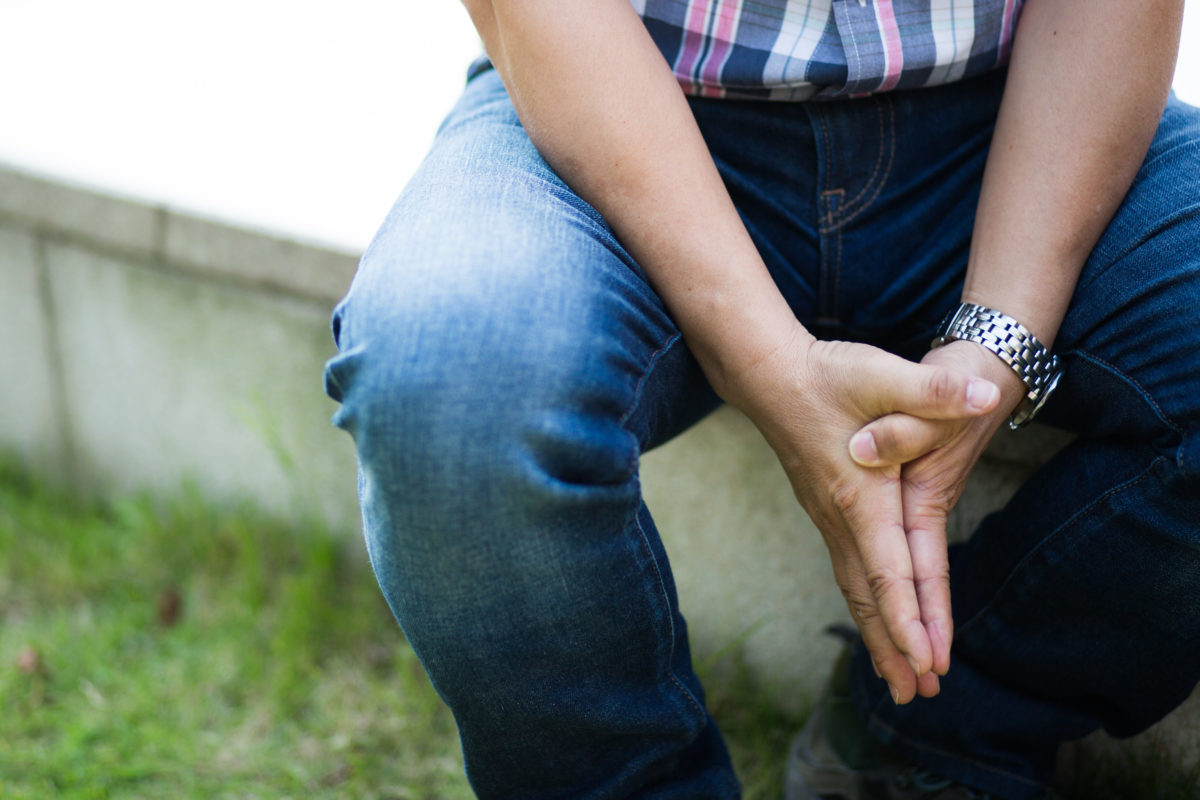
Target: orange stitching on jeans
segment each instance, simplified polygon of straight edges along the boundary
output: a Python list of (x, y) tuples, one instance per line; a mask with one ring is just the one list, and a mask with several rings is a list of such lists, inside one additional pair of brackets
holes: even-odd
[(1095, 355), (1083, 350), (1076, 350), (1075, 355), (1092, 361), (1106, 368), (1116, 375), (1131, 384), (1154, 410), (1161, 421), (1182, 437), (1184, 429), (1172, 422), (1151, 395), (1138, 381), (1116, 366)]
[(649, 542), (648, 537), (641, 523), (640, 513), (645, 504), (641, 504), (633, 513), (633, 522), (637, 529), (640, 541), (647, 553), (658, 583), (659, 596), (664, 605), (667, 621), (669, 641), (667, 651), (667, 673), (672, 681), (677, 686), (694, 709), (702, 718), (706, 718), (706, 712), (690, 690), (680, 681), (673, 668), (676, 641), (675, 636), (675, 623), (669, 595), (659, 563)]
[[(837, 322), (837, 292), (840, 281), (841, 251), (841, 237), (840, 226), (834, 224), (820, 231), (821, 239), (821, 263), (819, 297), (819, 309), (822, 317), (831, 318)], [(840, 213), (840, 203), (835, 202), (834, 198), (844, 197), (845, 189), (827, 190), (821, 194), (822, 214), (827, 207), (829, 220), (835, 220)], [(836, 258), (832, 280), (830, 273), (830, 249), (836, 249)]]
[[(820, 112), (818, 111), (811, 115), (811, 117), (821, 129), (821, 133), (824, 144), (824, 151), (823, 155), (824, 163), (824, 172), (822, 179), (827, 186), (833, 172), (832, 157), (832, 144), (828, 128)], [(821, 193), (821, 198), (832, 193), (840, 193), (844, 194), (844, 189), (824, 189)]]
[[(859, 202), (873, 184), (879, 173), (884, 157), (884, 143), (885, 130), (882, 107), (880, 102), (876, 102), (875, 106), (878, 118), (879, 133), (878, 137), (879, 145), (876, 163), (870, 176), (868, 177), (858, 195), (844, 204), (843, 211), (847, 207), (852, 206)], [(889, 101), (885, 96), (882, 101)]]
[[(894, 110), (890, 98), (882, 98), (887, 102), (890, 116), (890, 126), (886, 129), (891, 131), (888, 148), (889, 152), (887, 163), (871, 197), (864, 201), (858, 209), (839, 219), (838, 225), (842, 226), (850, 222), (863, 213), (877, 199), (885, 184), (895, 159), (895, 152), (896, 148), (894, 128)], [(881, 136), (885, 134), (885, 127), (882, 123), (882, 114), (881, 116)], [(845, 213), (846, 209), (844, 207), (841, 212)]]
[[(842, 224), (837, 224), (832, 229), (830, 234), (823, 234), (823, 239), (827, 240), (834, 253), (831, 274), (825, 275), (825, 279), (833, 285), (828, 287), (829, 301), (822, 309), (823, 313), (831, 317), (840, 324), (839, 311), (840, 276), (842, 261)], [(831, 211), (831, 218), (835, 216), (840, 220), (844, 207), (839, 202), (836, 214)]]
[(833, 277), (832, 301), (830, 311), (832, 315), (840, 320), (839, 309), (840, 287), (840, 278), (842, 262), (843, 245), (842, 226), (840, 224), (835, 231), (836, 240), (836, 258)]

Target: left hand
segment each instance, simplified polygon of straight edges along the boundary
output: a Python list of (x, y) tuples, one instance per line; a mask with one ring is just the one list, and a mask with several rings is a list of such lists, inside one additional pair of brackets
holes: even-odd
[[(877, 419), (860, 429), (850, 441), (851, 457), (862, 466), (879, 467), (901, 466), (901, 496), (903, 520), (915, 574), (927, 576), (915, 585), (919, 608), (950, 608), (950, 592), (946, 534), (947, 516), (962, 494), (968, 474), (998, 427), (1005, 422), (1026, 391), (1018, 375), (994, 354), (970, 341), (955, 341), (929, 351), (922, 360), (922, 364), (944, 366), (992, 381), (1001, 391), (1001, 400), (993, 411), (978, 417), (934, 420), (896, 412)], [(945, 644), (935, 649), (933, 671), (918, 678), (917, 693), (928, 698), (938, 694), (938, 676), (948, 670), (952, 631), (949, 619), (922, 619), (925, 624), (939, 629), (930, 631), (930, 639)]]

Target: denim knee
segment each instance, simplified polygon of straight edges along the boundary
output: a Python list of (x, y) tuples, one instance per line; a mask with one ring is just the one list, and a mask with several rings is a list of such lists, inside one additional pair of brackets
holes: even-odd
[[(342, 403), (334, 422), (353, 435), (358, 453), (365, 538), (381, 587), (407, 634), (426, 662), (464, 657), (462, 616), (496, 617), (495, 603), (506, 603), (505, 615), (545, 616), (539, 605), (545, 583), (561, 579), (558, 563), (575, 557), (573, 536), (588, 523), (620, 529), (639, 501), (635, 478), (638, 442), (620, 426), (619, 387), (610, 387), (576, 336), (534, 334), (526, 306), (464, 296), (454, 285), (418, 295), (386, 312), (353, 294), (334, 314), (340, 352), (326, 367), (329, 392)], [(501, 636), (474, 640), (480, 667), (494, 658), (484, 641), (502, 649), (510, 646)]]
[(503, 298), (451, 297), (457, 290), (451, 288), (432, 298), (381, 313), (368, 302), (359, 307), (353, 297), (338, 307), (333, 321), (340, 352), (326, 367), (328, 393), (342, 404), (333, 421), (354, 437), (365, 476), (400, 487), (424, 505), (482, 506), (497, 514), (521, 502), (542, 503), (567, 486), (618, 486), (633, 477), (638, 455), (637, 441), (620, 427), (622, 381), (607, 381), (598, 362), (604, 358), (585, 349), (587, 335), (533, 321), (529, 304), (505, 306)]
[(333, 317), (340, 352), (325, 370), (329, 393), (343, 404), (334, 421), (353, 435), (358, 449), (364, 530), (370, 557), (384, 595), (440, 694), (456, 714), (470, 778), (480, 796), (508, 796), (516, 788), (545, 782), (546, 796), (589, 796), (584, 786), (601, 786), (604, 797), (630, 791), (684, 749), (706, 749), (720, 793), (681, 796), (725, 796), (736, 789), (691, 668), (666, 559), (641, 502), (636, 467), (641, 444), (625, 423), (638, 395), (641, 376), (673, 333), (665, 326), (621, 336), (599, 324), (633, 301), (566, 281), (540, 293), (513, 267), (510, 296), (480, 295), (452, 281), (394, 295), (382, 306), (357, 286)]
[[(409, 568), (388, 566), (418, 550), (475, 548), (474, 552), (511, 550), (530, 531), (581, 524), (581, 514), (615, 531), (625, 526), (641, 501), (635, 474), (641, 444), (626, 423), (653, 355), (679, 336), (657, 297), (604, 230), (536, 183), (515, 180), (500, 194), (501, 204), (467, 187), (460, 190), (484, 206), (467, 221), (442, 218), (436, 237), (429, 232), (434, 220), (425, 205), (402, 201), (364, 258), (349, 294), (334, 312), (333, 327), (339, 353), (326, 368), (327, 390), (342, 404), (333, 421), (352, 435), (358, 449), (366, 539), (382, 583)], [(411, 580), (432, 581), (447, 562), (434, 560)]]

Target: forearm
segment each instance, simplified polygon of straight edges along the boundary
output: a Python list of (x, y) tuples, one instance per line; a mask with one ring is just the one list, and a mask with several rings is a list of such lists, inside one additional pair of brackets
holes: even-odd
[(776, 288), (730, 200), (688, 106), (667, 65), (627, 0), (467, 0), (468, 9), (533, 143), (568, 184), (601, 213), (645, 271), (718, 391), (727, 396), (734, 376), (756, 363), (791, 336), (806, 335)]
[(1054, 340), (1083, 265), (1125, 195), (1153, 137), (1170, 88), (1184, 4), (1179, 0), (1130, 3), (1123, 0), (1029, 0), (1020, 20), (1004, 96), (985, 173), (972, 244), (963, 299), (993, 307), (1017, 318), (1048, 346)]

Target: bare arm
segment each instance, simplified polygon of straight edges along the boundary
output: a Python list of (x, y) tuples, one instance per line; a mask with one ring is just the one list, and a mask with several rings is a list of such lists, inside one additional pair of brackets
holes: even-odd
[[(1023, 12), (978, 206), (963, 299), (995, 308), (1019, 320), (1048, 346), (1053, 343), (1083, 265), (1125, 195), (1153, 137), (1169, 91), (1182, 23), (1182, 0), (1127, 3), (1120, 0), (1029, 0)], [(952, 361), (986, 376), (1001, 387), (1004, 397), (993, 420), (996, 424), (1015, 407), (1024, 391), (1018, 377), (993, 355), (971, 343), (955, 343), (930, 353), (927, 361)], [(896, 418), (872, 425), (885, 463), (916, 458), (945, 434), (944, 427)]]
[(627, 0), (467, 0), (466, 6), (534, 144), (565, 181), (600, 212), (613, 227), (620, 241), (647, 271), (719, 393), (729, 390), (726, 375), (755, 363), (790, 337), (806, 335), (778, 292), (734, 208), (674, 76)]
[[(1174, 0), (1128, 3), (1120, 0), (1029, 0), (1022, 15), (980, 198), (963, 299), (993, 307), (1021, 321), (1049, 346), (1054, 341), (1085, 261), (1125, 195), (1153, 137), (1168, 94), (1180, 33), (1183, 2)], [(961, 495), (967, 475), (990, 438), (1025, 393), (1022, 382), (995, 355), (970, 342), (955, 342), (930, 352), (922, 363), (948, 365), (988, 379), (1001, 388), (1002, 399), (993, 413), (967, 421), (939, 422), (895, 414), (867, 425), (879, 457), (854, 447), (860, 464), (896, 465), (902, 463), (905, 524), (914, 558), (942, 559), (941, 578), (917, 589), (922, 610), (929, 596), (949, 592), (945, 560), (945, 517)]]
[[(818, 342), (800, 325), (779, 293), (738, 216), (673, 75), (628, 0), (464, 0), (533, 144), (568, 184), (601, 213), (646, 272), (718, 393), (750, 416), (776, 451), (797, 495), (826, 540), (837, 579), (881, 674), (890, 682), (897, 702), (908, 702), (917, 690), (916, 676), (947, 662), (948, 642), (931, 641), (914, 591), (914, 568), (903, 530), (899, 468), (872, 471), (855, 465), (846, 448), (849, 437), (867, 421), (898, 410), (936, 418), (974, 416), (992, 409), (999, 397), (994, 387), (975, 381), (988, 401), (971, 405), (967, 390), (971, 377), (952, 370), (920, 367), (865, 345)], [(948, 593), (932, 615), (949, 619)]]
[(1120, 0), (1030, 0), (1023, 11), (980, 199), (963, 299), (997, 308), (1020, 320), (1048, 345), (1054, 341), (1082, 266), (1124, 197), (1146, 153), (1164, 108), (1173, 73), (1182, 22), (1183, 0), (1153, 0), (1131, 3)]

